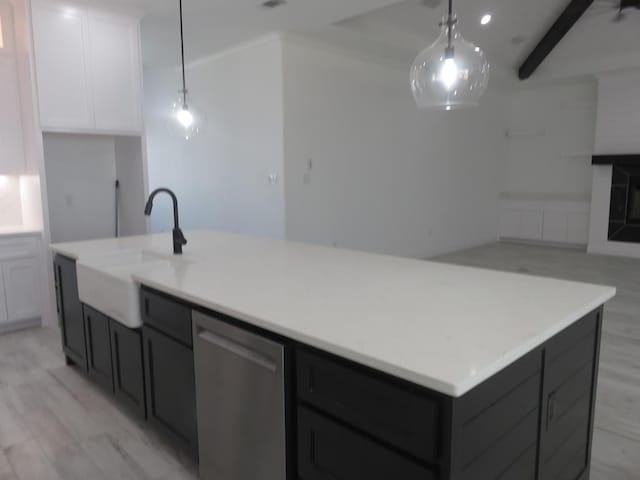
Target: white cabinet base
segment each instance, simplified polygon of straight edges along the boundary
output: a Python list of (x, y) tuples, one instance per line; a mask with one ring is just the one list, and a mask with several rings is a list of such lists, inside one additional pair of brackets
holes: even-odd
[(6, 238), (0, 238), (0, 333), (4, 333), (17, 330), (41, 325), (42, 302), (41, 289), (41, 272), (40, 268), (41, 254), (41, 241), (38, 235), (27, 235), (25, 236), (13, 236)]
[(0, 323), (0, 335), (18, 331), (33, 328), (42, 327), (42, 321), (40, 317), (36, 317), (36, 318), (12, 322)]
[(2, 267), (2, 274), (4, 282), (8, 322), (16, 322), (36, 318), (41, 315), (40, 302), (40, 294), (39, 281), (40, 277), (38, 260), (35, 258), (25, 258), (3, 262)]

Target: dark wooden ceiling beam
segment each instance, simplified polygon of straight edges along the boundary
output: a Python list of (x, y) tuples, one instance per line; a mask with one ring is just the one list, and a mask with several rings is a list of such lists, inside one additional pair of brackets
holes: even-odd
[(553, 50), (592, 4), (595, 0), (572, 0), (567, 7), (520, 67), (518, 73), (520, 79), (524, 80), (530, 77)]

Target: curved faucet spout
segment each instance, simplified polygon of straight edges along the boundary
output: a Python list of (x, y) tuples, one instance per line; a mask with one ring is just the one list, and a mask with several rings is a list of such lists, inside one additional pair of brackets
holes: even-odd
[(188, 243), (183, 233), (180, 228), (179, 223), (178, 201), (174, 192), (167, 188), (158, 188), (151, 193), (146, 203), (144, 212), (146, 216), (150, 216), (152, 212), (154, 199), (160, 193), (166, 193), (171, 197), (173, 205), (174, 224), (173, 235), (173, 248), (174, 254), (182, 254), (182, 247)]

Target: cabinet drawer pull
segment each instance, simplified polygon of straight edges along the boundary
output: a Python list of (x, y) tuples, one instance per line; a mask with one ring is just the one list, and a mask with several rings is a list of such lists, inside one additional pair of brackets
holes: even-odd
[(245, 346), (230, 339), (200, 328), (198, 330), (198, 337), (205, 342), (210, 343), (218, 347), (255, 364), (272, 372), (277, 372), (277, 365), (274, 360), (260, 353), (250, 349)]

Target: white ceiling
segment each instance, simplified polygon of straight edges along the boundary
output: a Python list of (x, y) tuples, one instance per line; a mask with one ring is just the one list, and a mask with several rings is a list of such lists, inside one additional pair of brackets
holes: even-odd
[[(197, 59), (225, 49), (254, 38), (279, 30), (290, 30), (302, 32), (315, 32), (342, 20), (382, 7), (395, 3), (399, 0), (288, 0), (287, 4), (274, 9), (267, 9), (261, 6), (264, 0), (183, 0), (185, 27), (186, 54), (189, 60)], [(178, 38), (178, 0), (102, 0), (102, 2), (124, 5), (129, 8), (139, 8), (144, 12), (143, 25), (143, 46), (145, 62), (156, 64), (173, 63), (179, 59)]]
[[(517, 69), (566, 6), (569, 0), (454, 0), (454, 9), (458, 15), (463, 36), (482, 48), (488, 56), (494, 72), (506, 80), (515, 79)], [(640, 11), (630, 10), (625, 21), (618, 23), (611, 22), (616, 12), (608, 0), (598, 1), (580, 20), (541, 66), (533, 79), (545, 79), (592, 74), (607, 70), (640, 66)], [(323, 34), (326, 40), (338, 41), (362, 49), (368, 49), (369, 53), (382, 52), (386, 55), (405, 56), (407, 61), (436, 38), (439, 31), (437, 23), (446, 10), (445, 2), (435, 9), (424, 6), (421, 0), (409, 0), (342, 22)], [(494, 16), (492, 22), (486, 26), (480, 26), (481, 15), (488, 12)]]
[[(445, 1), (434, 9), (423, 5), (421, 0), (288, 0), (287, 5), (271, 10), (261, 7), (262, 0), (184, 0), (187, 57), (191, 60), (209, 55), (254, 38), (277, 30), (304, 33), (334, 44), (410, 63), (414, 55), (433, 41), (438, 35), (437, 23), (446, 10)], [(464, 37), (485, 49), (497, 76), (513, 79), (518, 66), (565, 7), (569, 0), (453, 0)], [(626, 21), (613, 23), (613, 0), (597, 0), (595, 4), (571, 31), (543, 64), (534, 78), (543, 79), (596, 73), (600, 71), (640, 65), (640, 10), (629, 11)], [(102, 0), (141, 8), (146, 13), (143, 22), (143, 44), (145, 63), (176, 63), (178, 59), (177, 0)], [(493, 21), (484, 28), (479, 23), (480, 16), (487, 12), (493, 13)], [(520, 37), (521, 43), (512, 42), (515, 37)], [(426, 0), (437, 5), (439, 0)]]

